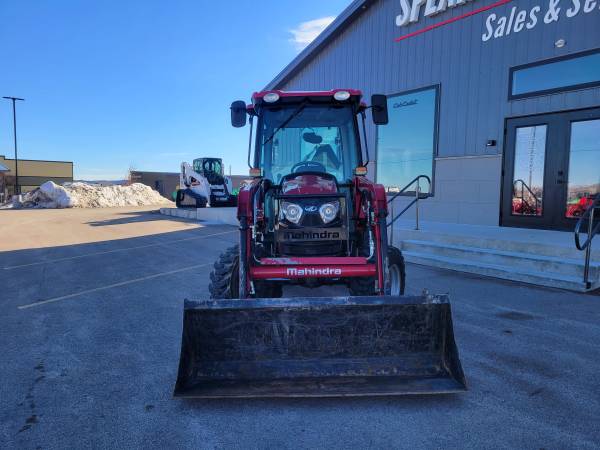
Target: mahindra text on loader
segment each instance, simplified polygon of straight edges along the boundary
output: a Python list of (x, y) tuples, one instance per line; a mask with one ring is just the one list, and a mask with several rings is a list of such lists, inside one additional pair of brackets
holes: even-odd
[[(174, 396), (204, 398), (241, 397), (305, 397), (451, 393), (467, 390), (454, 338), (449, 300), (445, 295), (404, 296), (405, 274), (401, 251), (387, 243), (387, 202), (384, 187), (367, 179), (368, 148), (360, 149), (359, 118), (364, 132), (366, 112), (370, 109), (376, 125), (388, 124), (386, 96), (373, 95), (371, 108), (361, 102), (361, 91), (342, 89), (320, 92), (294, 92), (272, 91), (254, 93), (250, 106), (239, 100), (231, 104), (232, 126), (242, 128), (250, 117), (250, 145), (256, 120), (254, 153), (249, 149), (248, 160), (253, 181), (242, 188), (238, 197), (239, 244), (224, 252), (214, 266), (209, 287), (211, 299), (185, 302), (181, 356)], [(331, 284), (345, 284), (352, 296), (282, 298), (282, 286), (290, 284), (316, 287)]]

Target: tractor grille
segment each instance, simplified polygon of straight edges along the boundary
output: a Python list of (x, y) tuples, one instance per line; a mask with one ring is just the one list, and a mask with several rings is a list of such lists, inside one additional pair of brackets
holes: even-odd
[(330, 242), (308, 243), (280, 243), (280, 254), (283, 256), (336, 256), (344, 254), (345, 247), (343, 241), (328, 241)]

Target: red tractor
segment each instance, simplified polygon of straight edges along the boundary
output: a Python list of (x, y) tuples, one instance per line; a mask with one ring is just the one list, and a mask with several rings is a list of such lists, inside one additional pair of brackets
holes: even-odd
[[(272, 91), (254, 93), (250, 106), (239, 100), (230, 107), (233, 127), (243, 127), (250, 117), (250, 144), (248, 162), (253, 180), (239, 191), (237, 216), (240, 223), (240, 243), (221, 255), (210, 276), (210, 300), (185, 303), (182, 349), (176, 395), (190, 397), (381, 395), (408, 393), (456, 392), (466, 388), (453, 336), (449, 302), (445, 296), (404, 297), (406, 267), (400, 250), (388, 244), (387, 229), (388, 208), (384, 187), (366, 178), (368, 157), (365, 123), (368, 108), (376, 125), (388, 124), (387, 99), (382, 95), (373, 95), (370, 108), (362, 102), (360, 90), (339, 89), (320, 92), (294, 92)], [(297, 298), (281, 299), (283, 286), (291, 284), (313, 287), (334, 284), (346, 284), (352, 297)], [(358, 124), (362, 122), (364, 157)]]
[[(364, 117), (367, 106), (361, 102), (361, 93), (353, 89), (309, 93), (273, 91), (254, 93), (250, 107), (239, 101), (232, 105), (233, 126), (245, 126), (247, 115), (258, 118), (254, 159), (251, 169), (254, 179), (239, 192), (238, 216), (241, 233), (240, 245), (233, 247), (222, 255), (211, 276), (210, 292), (213, 298), (281, 297), (283, 284), (300, 284), (311, 288), (327, 284), (346, 284), (353, 296), (400, 295), (404, 294), (405, 276), (404, 262), (400, 250), (388, 245), (386, 219), (388, 214), (385, 188), (366, 178), (367, 168), (361, 150), (357, 117)], [(385, 96), (375, 97), (374, 115), (377, 124), (387, 124), (387, 106)]]

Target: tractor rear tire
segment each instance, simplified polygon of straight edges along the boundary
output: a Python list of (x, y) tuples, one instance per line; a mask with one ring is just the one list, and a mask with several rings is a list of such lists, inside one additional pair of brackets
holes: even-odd
[(387, 258), (388, 264), (388, 285), (385, 290), (386, 295), (404, 295), (405, 291), (406, 278), (405, 263), (401, 250), (389, 245)]
[(349, 291), (351, 296), (373, 296), (376, 294), (375, 289), (375, 281), (374, 277), (355, 277), (357, 278), (352, 278), (348, 284)]
[[(389, 246), (388, 251), (387, 260), (390, 273), (388, 277), (389, 286), (386, 286), (385, 295), (404, 295), (406, 278), (404, 258), (400, 250), (395, 247)], [(376, 295), (375, 286), (375, 279), (372, 277), (359, 277), (351, 279), (348, 285), (351, 296), (372, 296)], [(390, 283), (389, 277), (394, 277), (395, 281)], [(396, 292), (391, 292), (393, 287)]]
[(232, 299), (239, 298), (239, 244), (231, 247), (221, 254), (219, 258), (215, 263), (212, 271), (210, 275), (210, 279), (209, 290), (211, 299)]

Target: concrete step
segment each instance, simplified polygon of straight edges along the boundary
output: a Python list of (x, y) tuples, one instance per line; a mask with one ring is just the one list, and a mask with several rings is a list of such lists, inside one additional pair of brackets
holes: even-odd
[[(548, 276), (561, 275), (583, 278), (585, 264), (583, 258), (583, 253), (578, 260), (562, 257), (550, 256), (514, 251), (510, 251), (487, 248), (482, 248), (431, 241), (415, 240), (403, 240), (402, 245), (403, 251), (432, 254), (474, 262), (480, 262), (500, 266), (506, 266), (516, 269), (548, 273)], [(600, 272), (600, 263), (593, 263), (590, 268), (590, 279), (598, 279)]]
[(237, 207), (208, 207), (206, 208), (161, 208), (160, 213), (164, 215), (186, 219), (197, 220), (207, 224), (218, 224), (239, 225), (237, 218)]
[[(560, 242), (550, 239), (544, 242), (523, 239), (503, 238), (501, 232), (496, 236), (483, 236), (475, 234), (447, 233), (441, 231), (419, 230), (400, 228), (394, 228), (394, 242), (398, 245), (401, 241), (408, 240), (428, 241), (461, 246), (496, 250), (508, 252), (514, 252), (553, 257), (566, 258), (572, 260), (583, 260), (584, 253), (576, 249), (572, 233), (562, 233)], [(593, 246), (594, 261), (600, 261), (600, 246)]]
[(185, 219), (193, 220), (197, 220), (197, 208), (160, 208), (160, 214)]
[(596, 281), (590, 289), (587, 289), (580, 277), (570, 276), (561, 274), (531, 270), (524, 270), (513, 267), (482, 262), (481, 261), (450, 257), (432, 253), (409, 251), (402, 251), (407, 262), (411, 263), (476, 274), (532, 284), (540, 286), (546, 286), (580, 292), (596, 289), (600, 287), (600, 282)]

